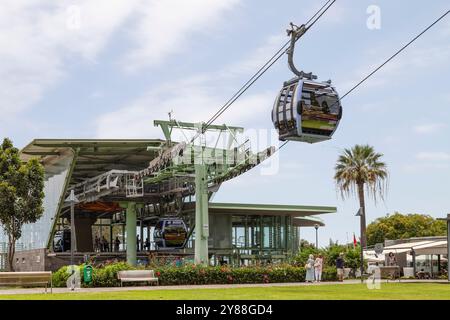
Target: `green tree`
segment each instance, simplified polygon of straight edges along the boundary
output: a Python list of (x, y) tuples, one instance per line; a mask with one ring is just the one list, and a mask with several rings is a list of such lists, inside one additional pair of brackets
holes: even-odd
[(366, 145), (357, 145), (350, 149), (345, 149), (343, 153), (339, 157), (335, 166), (335, 178), (336, 185), (341, 194), (342, 199), (352, 195), (357, 195), (362, 209), (361, 216), (361, 245), (365, 248), (367, 243), (366, 236), (365, 194), (371, 195), (376, 203), (378, 195), (383, 199), (387, 187), (388, 173), (386, 164), (380, 160), (384, 154), (375, 152), (373, 147)]
[(408, 214), (406, 215), (396, 212), (392, 215), (388, 215), (377, 219), (368, 225), (367, 230), (367, 235), (368, 245), (373, 245), (376, 243), (382, 243), (387, 239), (394, 240), (414, 237), (437, 236), (441, 236), (446, 234), (446, 225), (445, 221), (439, 221), (428, 215), (418, 214)]
[(15, 250), (15, 241), (20, 238), (23, 224), (36, 222), (43, 215), (44, 179), (44, 169), (37, 159), (32, 159), (25, 163), (21, 162), (18, 149), (14, 147), (12, 143), (9, 139), (5, 138), (0, 147), (0, 223), (8, 237), (8, 262), (9, 270), (14, 271), (14, 266), (13, 261)]
[(360, 265), (360, 245), (356, 246), (355, 248), (337, 244), (331, 241), (330, 240), (331, 244), (329, 246), (320, 249), (316, 249), (312, 246), (303, 248), (293, 259), (294, 264), (300, 266), (304, 266), (306, 263), (310, 254), (313, 254), (316, 258), (320, 253), (324, 260), (324, 266), (335, 267), (335, 262), (338, 257), (340, 253), (344, 253), (344, 259), (346, 268), (358, 269)]

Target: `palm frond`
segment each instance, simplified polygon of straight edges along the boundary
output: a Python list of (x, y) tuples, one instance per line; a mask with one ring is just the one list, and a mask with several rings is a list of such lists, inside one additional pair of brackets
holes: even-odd
[(335, 181), (337, 190), (343, 199), (356, 195), (359, 184), (363, 184), (368, 195), (373, 198), (376, 203), (379, 197), (384, 201), (388, 188), (389, 175), (386, 163), (380, 160), (384, 154), (375, 152), (374, 148), (368, 145), (357, 145), (350, 149), (345, 149), (338, 159), (335, 166)]

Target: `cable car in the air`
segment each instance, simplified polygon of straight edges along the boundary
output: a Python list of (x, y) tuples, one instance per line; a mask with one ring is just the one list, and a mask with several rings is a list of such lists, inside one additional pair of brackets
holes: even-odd
[(153, 236), (157, 250), (160, 249), (179, 249), (184, 248), (187, 240), (187, 233), (188, 235), (187, 227), (185, 223), (182, 219), (176, 218), (164, 218), (159, 220), (156, 224)]
[(311, 73), (306, 73), (302, 71), (298, 71), (293, 64), (293, 55), (295, 43), (307, 30), (305, 26), (297, 27), (291, 24), (292, 29), (287, 31), (291, 38), (291, 42), (290, 47), (287, 51), (289, 68), (297, 77), (285, 82), (274, 103), (272, 114), (272, 121), (279, 134), (279, 139), (283, 141), (288, 140), (313, 143), (331, 139), (339, 124), (342, 114), (342, 108), (337, 90), (331, 84), (331, 80), (324, 82), (314, 81), (318, 78)]

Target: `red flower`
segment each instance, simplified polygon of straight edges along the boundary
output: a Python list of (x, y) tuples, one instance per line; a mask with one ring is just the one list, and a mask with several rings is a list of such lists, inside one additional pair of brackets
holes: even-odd
[(156, 276), (159, 277), (160, 276), (160, 272), (158, 272), (160, 271), (156, 272)]

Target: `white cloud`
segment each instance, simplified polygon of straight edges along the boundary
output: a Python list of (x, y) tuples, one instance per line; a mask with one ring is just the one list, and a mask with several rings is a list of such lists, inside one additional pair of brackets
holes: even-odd
[(441, 123), (430, 123), (428, 124), (418, 125), (413, 127), (413, 131), (416, 133), (421, 134), (430, 134), (435, 133), (446, 127), (446, 125)]
[[(265, 51), (279, 45), (277, 37), (271, 36), (266, 39), (262, 46), (249, 55), (237, 62), (210, 73), (192, 75), (183, 79), (162, 84), (157, 87), (151, 89), (139, 98), (115, 111), (100, 116), (97, 120), (97, 137), (101, 138), (124, 137), (162, 137), (160, 128), (155, 128), (152, 123), (152, 119), (168, 119), (168, 112), (173, 111), (174, 119), (191, 122), (207, 121), (225, 102), (235, 91), (236, 79), (243, 74), (247, 75), (252, 67), (261, 64), (267, 57)], [(236, 101), (215, 123), (218, 124), (225, 123), (229, 125), (248, 126), (247, 129), (256, 129), (253, 124), (260, 120), (266, 120), (270, 113), (277, 89), (253, 93), (248, 92)], [(271, 141), (270, 132), (267, 132), (268, 137), (266, 147)], [(177, 134), (175, 139), (185, 140), (181, 134)], [(123, 123), (130, 123), (132, 126), (124, 126)], [(263, 148), (262, 144), (258, 149)]]
[[(441, 69), (447, 66), (450, 58), (450, 46), (445, 41), (444, 44), (437, 44), (433, 45), (429, 43), (425, 44), (414, 43), (399, 55), (385, 65), (367, 81), (360, 86), (357, 90), (372, 90), (396, 83), (402, 83), (411, 79), (411, 69), (417, 75), (416, 79), (420, 79), (419, 73), (422, 72), (422, 76)], [(355, 68), (355, 71), (349, 80), (341, 83), (344, 92), (351, 88), (378, 67), (401, 47), (396, 43), (387, 48), (385, 44), (371, 48), (368, 52), (362, 66)]]
[(410, 164), (404, 165), (402, 169), (407, 173), (411, 174), (415, 174), (428, 173), (432, 170), (442, 171), (450, 169), (450, 164), (444, 163), (417, 163), (415, 164)]
[(416, 157), (418, 160), (427, 161), (450, 161), (450, 153), (446, 152), (421, 152), (417, 154)]
[(239, 0), (220, 1), (216, 0), (193, 0), (188, 2), (181, 0), (153, 1), (133, 0), (62, 1), (40, 0), (11, 0), (2, 2), (0, 13), (0, 111), (2, 115), (1, 122), (7, 123), (10, 118), (25, 110), (40, 100), (46, 92), (64, 79), (68, 68), (73, 61), (89, 63), (97, 63), (96, 59), (106, 47), (110, 39), (120, 27), (133, 17), (130, 35), (135, 39), (135, 45), (125, 59), (127, 68), (136, 68), (160, 62), (165, 56), (186, 46), (190, 33), (206, 31), (210, 25), (217, 25), (222, 13), (236, 4)]
[[(7, 130), (8, 122), (40, 100), (48, 90), (56, 86), (66, 75), (67, 67), (76, 59), (89, 63), (97, 63), (97, 58), (116, 31), (128, 21), (132, 22), (128, 33), (135, 41), (125, 59), (127, 68), (139, 68), (161, 62), (167, 55), (183, 49), (187, 45), (189, 36), (194, 32), (210, 32), (210, 26), (219, 24), (222, 13), (237, 4), (240, 0), (195, 0), (188, 2), (181, 0), (153, 0), (149, 1), (137, 0), (58, 1), (44, 0), (12, 0), (2, 2), (0, 13), (0, 110), (2, 114), (0, 125)], [(212, 103), (205, 92), (201, 96), (198, 91), (190, 94), (190, 101), (195, 104)], [(174, 104), (181, 102), (175, 99)]]
[(416, 161), (403, 165), (402, 169), (407, 173), (426, 173), (431, 170), (435, 170), (443, 172), (450, 169), (450, 153), (443, 151), (427, 152), (418, 152), (415, 156)]
[(131, 71), (135, 71), (143, 67), (151, 67), (159, 64), (169, 55), (186, 48), (189, 38), (192, 34), (197, 32), (208, 33), (216, 31), (224, 17), (224, 12), (228, 11), (236, 5), (241, 0), (192, 0), (188, 1), (182, 0), (155, 0), (141, 3), (139, 7), (140, 17), (136, 26), (131, 33), (135, 46), (126, 56), (123, 63), (126, 70)]
[(232, 64), (226, 68), (220, 71), (220, 75), (223, 77), (231, 77), (240, 75), (244, 75), (249, 76), (254, 74), (261, 67), (272, 57), (274, 53), (278, 51), (287, 40), (287, 37), (283, 34), (278, 35), (274, 35), (268, 36), (263, 44), (257, 48), (247, 56), (237, 62)]
[[(97, 121), (97, 137), (102, 138), (122, 137), (127, 138), (142, 138), (158, 136), (162, 137), (160, 129), (154, 127), (152, 121), (156, 119), (168, 119), (168, 112), (173, 111), (173, 117), (178, 120), (189, 122), (205, 121), (213, 115), (224, 102), (225, 97), (218, 93), (219, 88), (214, 86), (206, 77), (193, 77), (168, 84), (164, 84), (148, 92), (143, 96), (116, 111), (101, 115)], [(270, 108), (274, 94), (269, 91), (243, 97), (215, 123), (226, 123), (230, 125), (241, 125), (259, 113), (259, 110)], [(178, 139), (183, 139), (183, 135), (177, 134)], [(177, 88), (176, 92), (172, 88)], [(130, 124), (124, 126), (124, 123)]]
[[(342, 24), (346, 22), (350, 19), (356, 19), (358, 11), (356, 10), (354, 6), (349, 5), (342, 2), (337, 1), (327, 10), (323, 16), (323, 18), (319, 19), (318, 25), (323, 26), (331, 26), (333, 27), (337, 24)], [(307, 19), (311, 18), (319, 10), (323, 3), (315, 2), (315, 5), (309, 7), (304, 10), (304, 18)]]
[(90, 61), (94, 61), (100, 51), (104, 48), (113, 32), (121, 25), (134, 9), (137, 1), (104, 0), (92, 1), (85, 0), (77, 1), (78, 15), (74, 17), (74, 11), (69, 9), (74, 7), (71, 2), (43, 0), (21, 1), (2, 1), (0, 13), (0, 112), (2, 112), (2, 120), (6, 122), (10, 117), (26, 109), (39, 100), (47, 90), (53, 86), (65, 76), (67, 62), (74, 56)]

